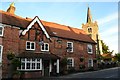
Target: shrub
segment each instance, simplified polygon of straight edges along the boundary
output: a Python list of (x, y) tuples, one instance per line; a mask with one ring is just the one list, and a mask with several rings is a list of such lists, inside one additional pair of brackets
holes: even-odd
[(10, 51), (7, 55), (7, 59), (10, 60), (11, 60), (16, 56), (11, 52)]

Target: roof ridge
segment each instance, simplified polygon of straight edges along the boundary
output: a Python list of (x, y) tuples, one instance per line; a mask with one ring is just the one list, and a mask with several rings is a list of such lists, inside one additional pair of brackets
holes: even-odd
[[(29, 21), (32, 21), (33, 19), (28, 17), (24, 18), (20, 16), (13, 14), (11, 14), (2, 10), (0, 10), (0, 12), (1, 12), (8, 15), (13, 16), (17, 18)], [(39, 19), (43, 22), (54, 24), (66, 27), (69, 27), (75, 29), (81, 30), (84, 31), (81, 29), (70, 26), (58, 23), (49, 21), (48, 21), (43, 20)], [(29, 19), (26, 19), (27, 18)]]

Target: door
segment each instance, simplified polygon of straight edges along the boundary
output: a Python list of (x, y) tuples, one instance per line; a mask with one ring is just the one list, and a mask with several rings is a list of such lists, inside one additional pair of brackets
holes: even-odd
[(50, 75), (49, 70), (49, 60), (44, 60), (44, 76), (49, 76)]

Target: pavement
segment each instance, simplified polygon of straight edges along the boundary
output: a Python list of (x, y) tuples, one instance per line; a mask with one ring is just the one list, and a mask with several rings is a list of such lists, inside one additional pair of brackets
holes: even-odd
[(120, 67), (116, 67), (112, 68), (106, 69), (95, 71), (85, 72), (72, 74), (64, 76), (60, 76), (60, 78), (120, 78)]

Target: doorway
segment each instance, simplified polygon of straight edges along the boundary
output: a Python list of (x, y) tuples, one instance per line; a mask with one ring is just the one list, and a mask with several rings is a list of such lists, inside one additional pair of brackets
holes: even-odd
[(44, 60), (44, 76), (50, 76), (49, 69), (49, 60)]

